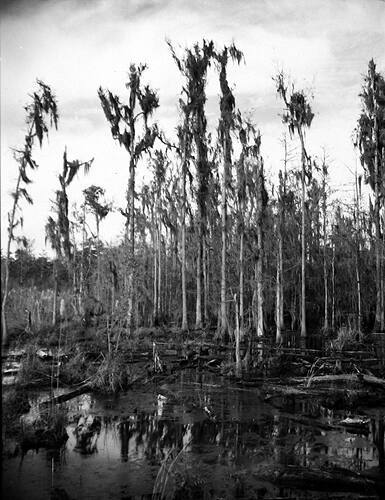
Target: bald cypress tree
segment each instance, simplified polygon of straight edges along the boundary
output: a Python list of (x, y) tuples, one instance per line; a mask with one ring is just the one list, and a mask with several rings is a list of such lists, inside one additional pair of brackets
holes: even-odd
[(217, 62), (221, 92), (220, 105), (220, 118), (218, 130), (219, 134), (219, 141), (221, 145), (223, 153), (223, 166), (221, 196), (221, 212), (222, 234), (221, 269), (221, 304), (220, 313), (221, 335), (226, 336), (228, 331), (226, 304), (227, 300), (226, 293), (226, 264), (227, 242), (227, 197), (228, 185), (231, 180), (232, 172), (232, 144), (231, 133), (234, 128), (234, 117), (235, 99), (228, 82), (227, 71), (227, 66), (229, 59), (233, 60), (239, 64), (243, 58), (243, 54), (233, 44), (229, 47), (224, 47), (222, 51), (215, 51), (214, 56)]
[(384, 253), (383, 234), (385, 230), (383, 220), (381, 228), (381, 213), (384, 209), (385, 198), (385, 77), (376, 70), (376, 65), (372, 59), (368, 66), (368, 72), (365, 77), (361, 95), (362, 109), (358, 122), (357, 135), (357, 144), (359, 148), (361, 163), (365, 170), (366, 178), (374, 194), (374, 216), (375, 236), (374, 236), (376, 268), (375, 280), (376, 284), (375, 329), (384, 330), (384, 297), (385, 293), (384, 284)]
[(9, 263), (12, 243), (16, 240), (15, 230), (23, 225), (23, 218), (20, 211), (21, 209), (20, 203), (23, 198), (28, 203), (32, 205), (33, 201), (27, 190), (27, 186), (32, 182), (29, 176), (29, 171), (37, 170), (38, 166), (33, 157), (33, 149), (37, 139), (41, 148), (44, 137), (48, 135), (49, 126), (57, 128), (58, 118), (58, 114), (56, 98), (50, 87), (41, 81), (37, 79), (37, 90), (32, 94), (30, 103), (25, 107), (27, 131), (25, 137), (23, 148), (14, 150), (14, 157), (18, 166), (18, 173), (15, 190), (12, 194), (13, 200), (13, 204), (11, 210), (8, 215), (8, 238), (5, 259), (5, 274), (3, 286), (2, 309), (2, 345), (6, 344), (7, 336), (6, 309), (9, 290)]
[[(148, 120), (159, 104), (158, 96), (148, 85), (144, 86), (141, 81), (143, 72), (147, 67), (143, 65), (137, 65), (131, 64), (129, 74), (129, 79), (126, 86), (129, 91), (128, 104), (123, 104), (117, 95), (113, 95), (110, 91), (99, 88), (98, 95), (105, 115), (110, 125), (113, 138), (126, 149), (130, 157), (129, 166), (129, 177), (126, 195), (127, 208), (122, 213), (126, 219), (126, 241), (128, 245), (128, 267), (127, 276), (128, 280), (127, 313), (127, 322), (130, 333), (133, 328), (135, 285), (134, 275), (135, 271), (135, 172), (138, 161), (143, 154), (150, 151), (158, 134), (157, 125), (149, 125)], [(140, 136), (139, 129), (143, 128), (144, 132)]]
[(203, 251), (206, 236), (207, 214), (208, 187), (210, 180), (210, 170), (208, 158), (207, 135), (207, 121), (205, 111), (206, 95), (205, 91), (207, 71), (212, 59), (214, 51), (213, 41), (207, 42), (203, 39), (202, 46), (195, 44), (192, 49), (186, 49), (183, 58), (178, 58), (171, 44), (169, 44), (173, 57), (179, 70), (186, 79), (186, 86), (185, 91), (188, 101), (188, 114), (190, 121), (192, 135), (195, 146), (195, 160), (197, 179), (197, 206), (198, 210), (197, 217), (198, 234), (196, 274), (196, 317), (195, 326), (200, 329), (203, 325), (202, 306)]
[(96, 243), (97, 273), (96, 285), (97, 299), (101, 300), (101, 280), (100, 257), (101, 248), (100, 235), (100, 222), (107, 216), (111, 209), (111, 205), (102, 201), (102, 198), (105, 194), (105, 190), (99, 186), (92, 185), (83, 190), (85, 207), (87, 207), (95, 217), (96, 229)]
[(67, 190), (80, 169), (83, 168), (85, 173), (88, 173), (93, 161), (81, 162), (78, 160), (69, 161), (67, 157), (67, 149), (64, 150), (63, 157), (63, 166), (62, 171), (58, 176), (60, 187), (56, 192), (56, 199), (54, 205), (55, 218), (49, 216), (45, 227), (46, 241), (50, 243), (52, 249), (55, 253), (56, 258), (53, 264), (54, 284), (54, 295), (52, 324), (55, 325), (57, 316), (57, 296), (58, 288), (57, 261), (60, 257), (64, 257), (68, 270), (68, 274), (73, 276), (73, 281), (74, 295), (76, 295), (76, 276), (74, 262), (74, 254), (70, 239), (69, 203)]
[(306, 229), (305, 203), (306, 193), (306, 180), (311, 177), (311, 160), (306, 150), (305, 143), (305, 134), (306, 128), (310, 128), (314, 116), (306, 94), (303, 90), (297, 91), (293, 88), (291, 94), (288, 91), (288, 87), (283, 73), (279, 73), (275, 79), (276, 83), (277, 92), (284, 102), (285, 110), (282, 118), (284, 123), (287, 124), (289, 132), (291, 136), (297, 134), (301, 145), (301, 162), (302, 166), (301, 171), (301, 237), (301, 337), (305, 339), (307, 334), (306, 329), (306, 243), (305, 239)]

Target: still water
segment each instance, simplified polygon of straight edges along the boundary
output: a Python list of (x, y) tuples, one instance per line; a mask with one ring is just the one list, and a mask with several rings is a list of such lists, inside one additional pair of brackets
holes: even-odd
[[(209, 499), (252, 498), (262, 499), (283, 498), (364, 498), (382, 498), (380, 489), (349, 487), (349, 479), (333, 485), (313, 482), (302, 473), (332, 467), (337, 471), (361, 473), (384, 466), (383, 410), (364, 411), (368, 425), (361, 431), (351, 432), (335, 425), (349, 413), (336, 413), (320, 407), (315, 400), (311, 404), (298, 400), (276, 406), (264, 402), (257, 389), (232, 386), (219, 376), (190, 370), (149, 391), (130, 391), (115, 397), (103, 397), (92, 394), (84, 394), (66, 403), (69, 419), (67, 430), (69, 438), (60, 451), (41, 449), (27, 451), (3, 460), (2, 499), (114, 499), (205, 498)], [(34, 418), (38, 402), (48, 396), (41, 393), (30, 395), (32, 408), (26, 419)], [(278, 480), (283, 470), (292, 472), (298, 479), (285, 484)], [(79, 426), (87, 422), (90, 430), (85, 437), (79, 435)]]

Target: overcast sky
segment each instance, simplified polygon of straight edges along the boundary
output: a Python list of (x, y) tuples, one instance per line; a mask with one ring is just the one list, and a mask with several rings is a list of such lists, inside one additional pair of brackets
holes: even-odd
[[(123, 206), (128, 172), (128, 156), (113, 140), (97, 97), (97, 89), (101, 84), (124, 97), (127, 93), (124, 85), (130, 62), (144, 62), (149, 65), (145, 80), (159, 92), (160, 102), (155, 118), (161, 128), (171, 137), (178, 122), (178, 102), (182, 81), (165, 42), (166, 37), (180, 50), (203, 38), (214, 40), (218, 47), (233, 42), (244, 52), (246, 63), (230, 70), (229, 77), (239, 109), (244, 113), (250, 112), (262, 135), (265, 164), (273, 176), (281, 165), (282, 151), (279, 141), (284, 129), (279, 116), (281, 104), (276, 94), (272, 78), (279, 68), (290, 74), (298, 87), (310, 90), (314, 96), (313, 106), (315, 117), (307, 138), (311, 155), (321, 155), (321, 147), (325, 147), (331, 160), (331, 179), (334, 187), (346, 192), (356, 161), (356, 154), (352, 145), (352, 134), (360, 109), (359, 92), (369, 59), (374, 58), (380, 71), (385, 72), (385, 2), (380, 0), (79, 0), (2, 0), (1, 5), (1, 229), (3, 249), (6, 236), (6, 214), (11, 204), (10, 193), (15, 183), (17, 167), (9, 148), (23, 145), (24, 107), (37, 77), (53, 87), (58, 99), (60, 118), (58, 132), (51, 131), (49, 141), (34, 153), (40, 168), (33, 176), (34, 184), (29, 188), (35, 204), (24, 211), (24, 234), (34, 240), (34, 248), (39, 252), (44, 250), (44, 227), (58, 181), (57, 176), (62, 166), (62, 153), (67, 144), (69, 159), (96, 159), (88, 178), (80, 174), (69, 191), (70, 201), (79, 201), (82, 189), (91, 184), (103, 185), (109, 198), (118, 206)], [(210, 131), (217, 125), (219, 91), (215, 72), (209, 72), (207, 109)], [(121, 231), (123, 222), (121, 215), (114, 214), (101, 225), (102, 236), (107, 242), (114, 241)]]

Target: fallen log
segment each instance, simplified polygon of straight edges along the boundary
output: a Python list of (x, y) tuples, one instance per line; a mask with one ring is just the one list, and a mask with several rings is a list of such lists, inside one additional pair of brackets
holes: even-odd
[(367, 385), (385, 390), (385, 380), (374, 376), (366, 375), (360, 373), (356, 374), (348, 374), (330, 375), (316, 376), (308, 378), (296, 379), (297, 383), (301, 383), (305, 382), (309, 386), (313, 383), (317, 384), (327, 382), (338, 382), (359, 383)]
[(365, 417), (347, 417), (339, 422), (340, 425), (346, 428), (349, 432), (359, 434), (363, 433), (364, 434), (369, 434), (369, 429), (370, 419)]
[(291, 421), (307, 427), (316, 428), (326, 431), (337, 430), (341, 431), (343, 429), (342, 425), (330, 424), (317, 418), (297, 415), (290, 413), (280, 412), (280, 417), (286, 418)]
[(83, 384), (77, 388), (70, 391), (66, 393), (49, 399), (40, 403), (39, 408), (43, 408), (50, 405), (60, 404), (65, 402), (90, 390), (91, 390), (90, 384), (88, 382)]
[(294, 488), (301, 490), (320, 491), (349, 492), (362, 492), (366, 494), (372, 494), (376, 493), (377, 482), (352, 471), (343, 468), (313, 469), (296, 466), (287, 466), (285, 469), (277, 470), (272, 474), (262, 478), (283, 487)]
[(274, 385), (269, 384), (262, 387), (266, 394), (265, 401), (277, 396), (298, 396), (309, 395), (309, 391), (290, 386)]

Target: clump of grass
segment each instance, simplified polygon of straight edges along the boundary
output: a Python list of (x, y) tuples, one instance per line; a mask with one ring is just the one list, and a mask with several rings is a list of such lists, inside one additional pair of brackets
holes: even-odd
[(52, 369), (51, 365), (40, 360), (36, 353), (38, 349), (37, 345), (33, 344), (29, 344), (26, 349), (25, 356), (22, 361), (18, 377), (18, 380), (21, 385), (30, 386), (38, 383), (45, 384), (50, 382), (51, 378)]
[(350, 327), (343, 326), (339, 329), (337, 333), (337, 337), (331, 343), (331, 350), (337, 351), (341, 351), (349, 349), (355, 346), (357, 346), (357, 342), (362, 342), (362, 334), (358, 332), (354, 329)]
[(60, 367), (60, 381), (65, 384), (69, 385), (73, 385), (82, 383), (91, 377), (95, 374), (96, 369), (92, 363), (88, 363), (84, 352), (78, 351), (69, 357), (68, 361)]
[(126, 362), (125, 357), (120, 353), (108, 353), (103, 359), (96, 372), (91, 379), (90, 384), (91, 388), (97, 391), (105, 393), (112, 393), (126, 389), (129, 384), (131, 377), (130, 369)]

